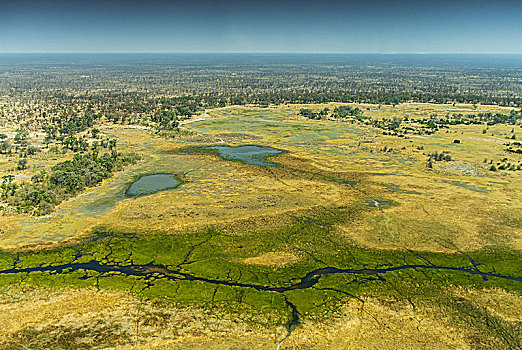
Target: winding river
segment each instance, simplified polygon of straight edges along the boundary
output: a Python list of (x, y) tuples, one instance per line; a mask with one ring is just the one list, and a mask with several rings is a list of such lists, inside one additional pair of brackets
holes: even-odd
[[(372, 280), (379, 280), (386, 281), (382, 275), (391, 272), (405, 270), (416, 270), (420, 269), (429, 270), (456, 271), (478, 276), (485, 280), (489, 278), (498, 278), (515, 281), (522, 282), (522, 277), (508, 276), (496, 273), (479, 271), (477, 264), (467, 267), (456, 267), (438, 266), (431, 264), (426, 265), (420, 264), (412, 265), (406, 264), (398, 266), (355, 269), (343, 269), (332, 267), (319, 268), (309, 272), (296, 283), (289, 286), (280, 287), (238, 282), (227, 280), (204, 278), (178, 270), (174, 270), (162, 265), (152, 264), (136, 265), (132, 264), (128, 265), (106, 264), (94, 260), (83, 263), (74, 263), (52, 266), (45, 266), (22, 268), (13, 267), (5, 270), (0, 270), (0, 275), (39, 272), (46, 272), (52, 274), (57, 274), (78, 271), (92, 271), (100, 273), (118, 272), (130, 276), (138, 276), (147, 279), (160, 276), (168, 280), (176, 280), (199, 281), (215, 285), (245, 288), (250, 288), (260, 291), (280, 293), (284, 293), (288, 291), (308, 289), (316, 285), (322, 276), (337, 274), (347, 274), (360, 275), (366, 277), (365, 281)], [(288, 334), (299, 325), (299, 313), (296, 307), (285, 297), (285, 301), (292, 312), (292, 318), (288, 325)], [(82, 279), (93, 278), (86, 274)]]

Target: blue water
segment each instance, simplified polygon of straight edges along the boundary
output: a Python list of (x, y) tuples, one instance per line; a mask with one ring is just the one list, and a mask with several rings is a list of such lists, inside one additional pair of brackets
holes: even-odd
[(266, 158), (272, 156), (282, 153), (283, 151), (271, 147), (265, 146), (248, 145), (246, 146), (239, 146), (235, 147), (231, 146), (210, 146), (205, 148), (210, 149), (216, 149), (218, 152), (218, 156), (226, 160), (236, 160), (246, 164), (264, 166), (275, 166), (277, 164), (266, 161)]
[(162, 190), (170, 189), (178, 187), (182, 183), (175, 175), (169, 174), (156, 174), (144, 176), (139, 179), (130, 185), (125, 194), (130, 197), (152, 194)]

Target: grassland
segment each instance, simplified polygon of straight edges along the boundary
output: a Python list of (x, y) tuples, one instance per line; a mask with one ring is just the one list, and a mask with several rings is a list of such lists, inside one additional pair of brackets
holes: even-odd
[[(352, 121), (303, 119), (299, 114), (300, 104), (267, 108), (233, 107), (210, 110), (196, 121), (182, 124), (183, 132), (173, 138), (161, 138), (142, 128), (98, 125), (101, 133), (117, 139), (123, 151), (142, 155), (142, 161), (59, 206), (54, 214), (38, 218), (2, 211), (0, 270), (12, 272), (1, 274), (3, 328), (0, 338), (4, 348), (30, 347), (87, 348), (94, 346), (127, 348), (274, 348), (292, 330), (282, 348), (437, 348), (485, 348), (520, 348), (520, 334), (522, 221), (522, 171), (490, 171), (491, 161), (520, 164), (522, 155), (506, 152), (505, 144), (512, 134), (522, 134), (521, 125), (493, 125), (484, 133), (483, 125), (455, 125), (431, 135), (384, 136), (382, 130)], [(403, 117), (418, 119), (449, 113), (510, 112), (508, 107), (428, 104), (402, 104), (397, 106), (357, 105), (372, 119)], [(268, 145), (288, 152), (270, 158), (277, 166), (259, 167), (221, 159), (213, 152), (201, 151), (196, 145)], [(147, 196), (127, 198), (124, 190), (142, 175), (173, 172), (184, 182), (179, 187)], [(27, 171), (13, 174), (28, 177), (65, 159), (42, 152)], [(327, 267), (363, 271), (316, 276), (316, 283), (306, 288), (295, 288), (309, 272)], [(453, 160), (427, 166), (428, 153), (448, 151)], [(405, 265), (423, 266), (391, 271), (380, 270)], [(305, 106), (312, 109), (334, 108), (337, 104)], [(12, 166), (7, 158), (0, 165), (6, 174)], [(95, 263), (107, 269), (103, 272), (82, 264)], [(142, 271), (129, 276), (125, 267)], [(86, 300), (81, 308), (73, 306), (80, 300)]]

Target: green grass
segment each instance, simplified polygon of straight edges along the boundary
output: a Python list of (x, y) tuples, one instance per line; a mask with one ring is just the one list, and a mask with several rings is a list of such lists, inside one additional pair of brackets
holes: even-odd
[[(356, 218), (359, 212), (373, 209), (359, 203), (350, 206), (327, 208), (310, 217), (295, 217), (291, 224), (279, 228), (241, 236), (224, 234), (216, 227), (190, 234), (162, 235), (151, 235), (116, 233), (89, 239), (74, 245), (37, 251), (28, 251), (17, 253), (5, 251), (0, 255), (0, 269), (5, 270), (17, 260), (16, 268), (37, 267), (43, 264), (56, 266), (76, 262), (96, 261), (108, 265), (143, 265), (151, 263), (164, 266), (203, 278), (267, 286), (285, 287), (296, 283), (310, 271), (327, 266), (355, 269), (398, 266), (406, 264), (428, 265), (427, 259), (433, 265), (451, 267), (471, 267), (470, 258), (477, 262), (481, 271), (498, 273), (510, 276), (521, 276), (520, 253), (506, 248), (491, 248), (465, 254), (451, 254), (370, 249), (349, 244), (335, 234), (334, 224)], [(151, 279), (114, 273), (104, 273), (76, 271), (59, 274), (36, 272), (25, 274), (0, 274), (0, 283), (4, 285), (22, 283), (58, 288), (73, 287), (93, 287), (129, 291), (148, 298), (158, 298), (185, 304), (227, 307), (243, 306), (288, 315), (290, 311), (281, 293), (258, 291), (252, 288), (217, 285), (200, 281), (168, 280), (161, 274), (157, 274)], [(485, 281), (480, 277), (457, 271), (408, 269), (377, 275), (336, 274), (321, 277), (315, 288), (285, 292), (288, 300), (294, 304), (302, 315), (312, 315), (335, 309), (335, 305), (345, 298), (362, 297), (366, 295), (384, 295), (407, 299), (424, 295), (432, 288), (440, 288), (454, 285), (480, 288), (498, 287), (517, 292), (522, 290), (521, 282), (492, 278)], [(241, 260), (264, 252), (290, 250), (301, 256), (295, 264), (277, 267), (244, 264)], [(75, 256), (79, 251), (81, 256), (75, 261)]]

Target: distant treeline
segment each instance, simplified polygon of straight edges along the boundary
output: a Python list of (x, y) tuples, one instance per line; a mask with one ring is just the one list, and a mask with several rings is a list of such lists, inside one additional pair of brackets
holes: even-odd
[[(308, 104), (333, 102), (348, 103), (361, 103), (391, 105), (395, 105), (408, 102), (425, 103), (437, 103), (441, 104), (446, 103), (490, 104), (504, 106), (522, 106), (522, 98), (504, 98), (491, 96), (462, 94), (453, 94), (419, 93), (413, 94), (405, 92), (381, 93), (377, 93), (369, 91), (353, 93), (349, 92), (321, 92), (299, 93), (280, 93), (253, 95), (243, 95), (224, 99), (226, 104), (239, 105), (249, 104), (268, 105), (273, 104), (277, 105), (286, 103), (295, 104)], [(219, 106), (216, 102), (209, 99), (213, 105)]]

